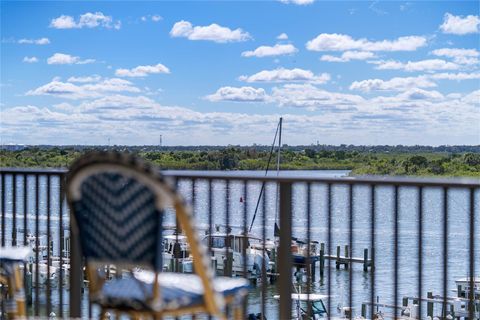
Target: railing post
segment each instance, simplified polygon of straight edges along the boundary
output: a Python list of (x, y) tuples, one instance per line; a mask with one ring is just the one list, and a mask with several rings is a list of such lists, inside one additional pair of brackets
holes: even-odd
[(78, 232), (72, 222), (72, 218), (70, 218), (70, 230), (71, 228), (70, 237), (70, 243), (71, 247), (70, 258), (70, 301), (70, 318), (81, 318), (81, 294), (83, 278), (82, 265), (82, 260), (80, 252), (80, 245)]
[(280, 236), (279, 261), (283, 261), (279, 266), (279, 275), (280, 273), (279, 282), (280, 302), (279, 319), (290, 319), (292, 312), (292, 303), (291, 298), (292, 288), (291, 275), (292, 265), (291, 244), (292, 222), (292, 184), (288, 182), (280, 182), (280, 201), (279, 205), (280, 209), (279, 211), (280, 221)]

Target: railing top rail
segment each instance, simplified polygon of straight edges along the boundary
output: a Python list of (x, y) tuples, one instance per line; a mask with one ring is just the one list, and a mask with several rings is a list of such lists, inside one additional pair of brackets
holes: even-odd
[(64, 174), (68, 172), (68, 168), (35, 168), (13, 167), (0, 167), (0, 173), (5, 174)]
[[(178, 171), (180, 170), (171, 171), (167, 170), (162, 173), (171, 178), (218, 180), (258, 181), (263, 182), (285, 182), (289, 183), (302, 182), (320, 183), (343, 184), (392, 185), (426, 187), (446, 187), (473, 188), (480, 188), (480, 178), (436, 178), (414, 177), (380, 176), (335, 177), (312, 177), (299, 175), (283, 176), (261, 176), (248, 173), (243, 174), (237, 170), (234, 174), (228, 171), (221, 172), (217, 171), (212, 171), (208, 172), (202, 171)], [(64, 168), (0, 168), (0, 173), (5, 174), (63, 174), (67, 173), (68, 169)]]
[(202, 172), (196, 173), (191, 171), (185, 172), (177, 171), (173, 172), (165, 171), (163, 175), (175, 178), (196, 179), (218, 179), (241, 180), (253, 180), (271, 182), (288, 182), (292, 183), (299, 182), (324, 183), (341, 184), (397, 185), (410, 186), (441, 187), (446, 186), (450, 187), (473, 188), (480, 188), (480, 179), (472, 178), (430, 178), (383, 176), (366, 176), (344, 177), (312, 177), (299, 175), (285, 176), (260, 176), (249, 174), (231, 174), (219, 172)]

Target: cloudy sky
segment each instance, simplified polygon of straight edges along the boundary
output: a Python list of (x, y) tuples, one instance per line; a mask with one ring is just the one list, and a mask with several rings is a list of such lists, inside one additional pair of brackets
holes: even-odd
[(284, 116), (283, 140), (289, 144), (404, 144), (409, 145), (480, 144), (479, 6), (477, 1), (345, 2), (302, 0), (254, 2), (91, 2), (1, 2), (1, 142), (29, 144), (108, 144), (157, 145), (161, 134), (165, 145), (213, 145), (271, 143), (279, 116)]

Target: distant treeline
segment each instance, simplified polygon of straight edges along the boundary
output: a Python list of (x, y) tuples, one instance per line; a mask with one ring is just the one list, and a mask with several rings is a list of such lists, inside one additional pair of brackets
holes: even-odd
[[(407, 146), (344, 146), (310, 146), (298, 147), (286, 146), (282, 151), (280, 166), (282, 170), (298, 170), (339, 169), (352, 170), (352, 175), (422, 175), (461, 176), (480, 177), (480, 146), (415, 147)], [(165, 147), (161, 150), (149, 149), (155, 147), (107, 147), (103, 146), (89, 147), (82, 146), (56, 147), (37, 146), (24, 148), (20, 150), (0, 150), (0, 167), (67, 167), (82, 154), (88, 151), (114, 149), (133, 153), (165, 169), (216, 170), (265, 170), (269, 157), (269, 148), (265, 146), (240, 147), (232, 146), (215, 148), (211, 147), (182, 147)], [(276, 164), (274, 158), (269, 168), (275, 169)]]
[[(413, 146), (399, 145), (377, 145), (373, 146), (365, 145), (348, 145), (344, 144), (338, 145), (303, 145), (291, 146), (284, 144), (282, 147), (283, 150), (295, 151), (300, 152), (309, 149), (317, 151), (351, 151), (381, 153), (471, 153), (480, 153), (480, 145), (453, 145), (431, 146), (417, 145)], [(33, 146), (23, 145), (1, 145), (0, 149), (5, 150), (17, 150), (37, 148), (44, 150), (54, 149), (61, 148), (59, 149), (81, 151), (96, 149), (106, 150), (108, 149), (123, 150), (131, 152), (168, 151), (220, 151), (226, 149), (233, 148), (241, 150), (245, 150), (270, 151), (271, 145), (259, 145), (255, 144), (250, 146), (233, 145), (223, 146), (166, 146), (150, 145), (138, 146), (116, 145), (112, 146), (100, 145), (93, 146), (87, 145), (67, 145), (63, 146), (47, 145), (37, 145)]]

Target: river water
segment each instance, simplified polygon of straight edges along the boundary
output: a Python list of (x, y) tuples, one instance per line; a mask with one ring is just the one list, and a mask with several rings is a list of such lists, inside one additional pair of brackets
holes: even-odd
[[(376, 201), (375, 205), (376, 219), (376, 249), (375, 294), (379, 296), (380, 302), (393, 304), (394, 240), (394, 189), (390, 187), (376, 187)], [(443, 190), (439, 188), (425, 188), (423, 195), (424, 220), (423, 243), (423, 297), (428, 291), (438, 294), (442, 294), (443, 266), (442, 236), (443, 224)], [(416, 188), (401, 187), (399, 191), (399, 213), (398, 217), (399, 235), (399, 296), (417, 296), (418, 232), (418, 192)], [(468, 249), (469, 197), (468, 190), (452, 189), (448, 191), (448, 273), (447, 280), (449, 296), (454, 296), (455, 280), (468, 276)], [(214, 181), (212, 185), (212, 215), (214, 224), (226, 224), (226, 192), (229, 192), (229, 224), (233, 226), (243, 226), (243, 211), (246, 204), (249, 225), (254, 212), (261, 185), (252, 181), (247, 184), (247, 198), (243, 193), (244, 188), (241, 182), (231, 182), (228, 187), (224, 182)], [(353, 192), (353, 257), (363, 257), (363, 250), (370, 247), (370, 219), (371, 215), (370, 188), (366, 186), (355, 186)], [(349, 243), (349, 189), (343, 185), (333, 185), (332, 190), (332, 253), (338, 245), (344, 246)], [(328, 218), (327, 185), (314, 183), (311, 187), (311, 239), (326, 243), (328, 236)], [(336, 312), (337, 306), (348, 306), (349, 271), (336, 270), (332, 261), (331, 278), (320, 279), (318, 272), (311, 289), (317, 293), (327, 294), (328, 282), (332, 283), (332, 311)], [(307, 232), (307, 184), (298, 183), (293, 186), (293, 236), (305, 239)], [(361, 302), (370, 300), (370, 272), (364, 273), (359, 263), (352, 268), (354, 298), (353, 303), (356, 314), (360, 313)], [(208, 228), (208, 183), (198, 180), (195, 184), (195, 201), (194, 212), (199, 229)], [(276, 219), (276, 185), (270, 184), (266, 186), (265, 213), (267, 238), (273, 239), (273, 226)], [(51, 228), (54, 241), (59, 241), (59, 190), (58, 181), (54, 176), (51, 181)], [(33, 177), (28, 177), (27, 218), (28, 232), (34, 233), (34, 218), (37, 212), (35, 205), (35, 182)], [(8, 245), (11, 239), (12, 219), (12, 179), (8, 176), (5, 180), (6, 204), (6, 236)], [(43, 176), (40, 180), (39, 207), (40, 229), (43, 233), (46, 229), (47, 193), (47, 181)], [(17, 177), (17, 239), (23, 239), (23, 177)], [(339, 177), (348, 175), (348, 171), (281, 171), (281, 175), (328, 177)], [(277, 293), (275, 285), (267, 285), (267, 319), (277, 319), (278, 302), (272, 297)], [(475, 235), (476, 247), (475, 254), (476, 274), (480, 276), (480, 212), (477, 204), (475, 215)], [(254, 314), (261, 311), (261, 284), (252, 287), (247, 310)], [(192, 181), (180, 180), (178, 187), (188, 201), (192, 199)], [(261, 205), (252, 230), (253, 234), (261, 235), (262, 207)], [(262, 171), (230, 171), (231, 176), (246, 174), (264, 176)], [(67, 207), (63, 207), (65, 225), (68, 226)], [(479, 202), (480, 197), (478, 189), (474, 199)], [(58, 254), (58, 245), (55, 245), (54, 255)], [(53, 302), (59, 297), (53, 296)], [(297, 287), (306, 285), (299, 283)]]

